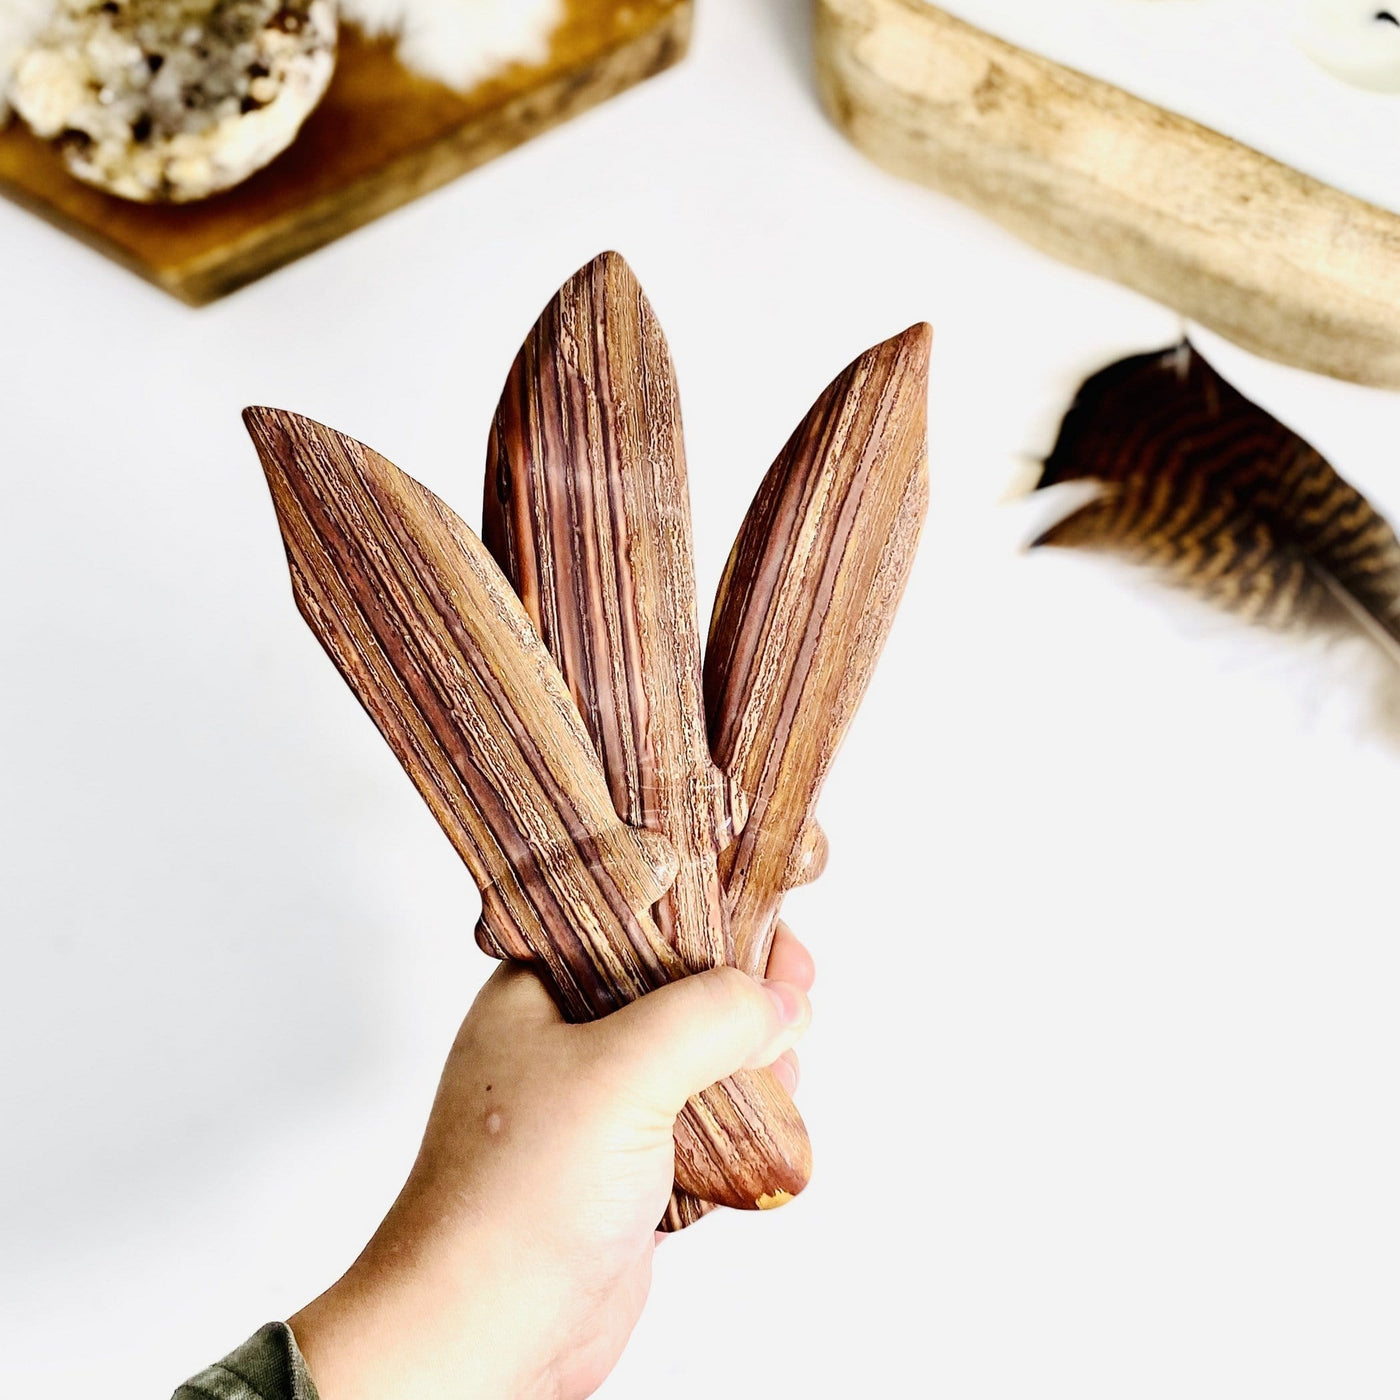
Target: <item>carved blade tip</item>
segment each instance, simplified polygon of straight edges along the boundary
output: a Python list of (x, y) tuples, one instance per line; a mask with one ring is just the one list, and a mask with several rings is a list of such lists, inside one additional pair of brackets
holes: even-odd
[(918, 322), (896, 335), (874, 345), (855, 358), (847, 367), (845, 374), (855, 373), (885, 379), (893, 378), (897, 374), (922, 386), (927, 384), (933, 336), (932, 327), (926, 322)]
[(265, 406), (249, 406), (244, 409), (241, 416), (246, 429), (265, 461), (270, 456), (284, 465), (291, 457), (291, 439), (294, 431), (316, 426), (309, 420), (289, 411)]
[(933, 328), (928, 322), (918, 322), (884, 343), (881, 349), (887, 348), (908, 361), (910, 372), (925, 378), (928, 374), (933, 338)]
[(564, 286), (583, 281), (620, 281), (625, 284), (640, 285), (636, 275), (624, 256), (615, 250), (610, 249), (601, 252), (580, 268)]

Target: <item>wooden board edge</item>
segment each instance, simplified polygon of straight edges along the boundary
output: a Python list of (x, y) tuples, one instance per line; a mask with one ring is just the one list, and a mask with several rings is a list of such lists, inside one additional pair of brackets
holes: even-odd
[(818, 91), (836, 126), (879, 165), (959, 199), (1060, 260), (1120, 281), (1267, 358), (1365, 385), (1400, 389), (1400, 217), (1333, 188), (1216, 132), (1100, 81), (1000, 40), (921, 0), (816, 0)]
[(173, 271), (166, 289), (195, 307), (219, 299), (479, 167), (677, 64), (687, 52), (693, 24), (693, 0), (683, 0), (655, 27), (603, 51), (586, 67), (573, 69), (516, 96), (440, 140), (406, 152), (378, 172), (301, 209), (284, 220), (261, 229), (230, 257), (226, 252)]
[(659, 23), (640, 34), (629, 35), (599, 53), (585, 67), (571, 69), (492, 108), (447, 136), (406, 151), (375, 173), (294, 210), (257, 230), (232, 249), (224, 248), (172, 268), (154, 268), (90, 225), (68, 219), (21, 187), (5, 182), (2, 191), (9, 200), (193, 308), (210, 304), (401, 207), (676, 65), (687, 54), (693, 28), (693, 0), (680, 0)]
[(103, 237), (99, 231), (87, 223), (69, 219), (51, 205), (37, 198), (22, 186), (0, 179), (0, 193), (7, 200), (66, 236), (70, 237), (151, 285), (174, 296), (190, 305), (200, 305), (184, 295), (180, 287), (161, 277), (157, 271), (118, 243)]

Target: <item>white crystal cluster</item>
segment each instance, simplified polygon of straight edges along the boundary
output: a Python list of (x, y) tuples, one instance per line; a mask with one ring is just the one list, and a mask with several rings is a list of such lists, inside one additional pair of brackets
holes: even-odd
[(334, 67), (337, 26), (333, 0), (61, 0), (53, 20), (18, 59), (9, 91), (15, 108), (37, 135), (57, 141), (71, 171), (79, 178), (130, 200), (181, 202), (199, 199), (236, 184), (288, 146), (325, 90)]
[(15, 66), (20, 56), (42, 31), (54, 13), (57, 0), (0, 0), (0, 126), (4, 125), (9, 116), (8, 89)]
[(0, 0), (0, 125), (12, 104), (36, 134), (58, 143), (72, 174), (117, 195), (142, 202), (198, 200), (238, 183), (287, 148), (333, 76), (338, 23), (342, 17), (372, 36), (390, 36), (404, 65), (463, 91), (515, 64), (543, 62), (563, 12), (563, 0), (195, 0)]

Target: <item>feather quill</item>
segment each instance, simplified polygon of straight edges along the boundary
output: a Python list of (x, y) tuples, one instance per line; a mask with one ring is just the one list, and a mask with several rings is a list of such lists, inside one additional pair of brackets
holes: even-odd
[(1120, 360), (1093, 375), (1081, 386), (1037, 481), (1037, 490), (1079, 482), (1092, 496), (1037, 536), (1031, 546), (1103, 550), (1145, 567), (1219, 609), (1280, 631), (1360, 629), (1400, 668), (1400, 541), (1386, 520), (1311, 445), (1232, 387), (1187, 340), (1170, 349)]

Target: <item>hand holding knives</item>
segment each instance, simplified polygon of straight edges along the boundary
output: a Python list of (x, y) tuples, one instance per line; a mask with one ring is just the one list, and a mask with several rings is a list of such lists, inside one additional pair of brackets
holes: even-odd
[[(761, 975), (783, 892), (820, 872), (825, 846), (813, 814), (821, 784), (873, 671), (912, 561), (926, 502), (925, 419), (929, 331), (919, 326), (861, 356), (827, 389), (768, 474), (741, 530), (719, 591), (702, 666), (679, 401), (665, 339), (641, 288), (620, 256), (605, 253), (570, 279), (546, 309), (515, 361), (490, 434), (481, 540), (436, 496), (367, 447), (294, 413), (253, 408), (244, 415), (271, 486), (299, 609), (417, 786), (482, 891), (478, 942), (492, 954), (534, 963), (568, 1019), (594, 1019), (675, 978), (727, 963)], [(686, 1225), (713, 1204), (752, 1209), (783, 1203), (805, 1187), (811, 1164), (807, 1131), (772, 1073), (744, 1071), (692, 1099), (676, 1123), (676, 1195), (666, 1224)]]

